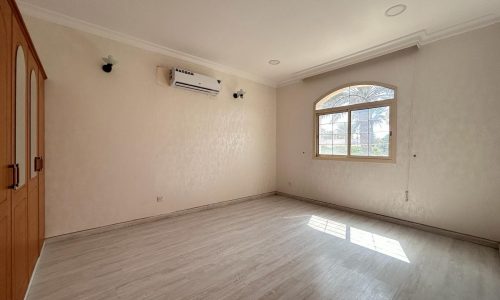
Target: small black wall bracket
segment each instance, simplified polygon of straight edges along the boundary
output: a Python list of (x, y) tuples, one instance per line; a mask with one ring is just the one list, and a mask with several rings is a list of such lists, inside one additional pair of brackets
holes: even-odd
[(109, 63), (107, 64), (106, 64), (102, 66), (102, 70), (107, 73), (110, 73), (112, 71), (112, 67), (113, 65)]
[(117, 64), (119, 62), (110, 55), (106, 56), (108, 57), (103, 57), (102, 59), (104, 63), (104, 65), (102, 65), (102, 70), (107, 73), (109, 73), (112, 71), (113, 65)]

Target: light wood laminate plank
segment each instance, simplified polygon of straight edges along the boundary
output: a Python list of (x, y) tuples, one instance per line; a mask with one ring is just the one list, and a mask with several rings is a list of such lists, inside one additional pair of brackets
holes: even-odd
[(28, 299), (253, 299), (498, 299), (500, 292), (500, 261), (498, 252), (494, 249), (354, 214), (279, 196), (243, 202), (218, 208), (70, 239), (47, 241), (31, 286)]

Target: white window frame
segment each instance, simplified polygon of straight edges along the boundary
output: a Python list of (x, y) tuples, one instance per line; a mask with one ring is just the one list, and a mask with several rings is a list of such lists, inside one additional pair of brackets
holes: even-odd
[[(373, 162), (381, 162), (396, 163), (396, 154), (397, 112), (397, 91), (396, 87), (387, 84), (376, 82), (356, 82), (340, 86), (327, 93), (315, 101), (313, 105), (313, 119), (314, 123), (313, 148), (313, 158), (323, 160), (339, 160), (350, 161)], [(350, 154), (351, 148), (351, 111), (363, 110), (378, 107), (389, 107), (390, 112), (389, 119), (389, 129), (390, 133), (389, 138), (389, 156), (354, 156)], [(346, 111), (348, 114), (347, 150), (347, 155), (331, 155), (319, 154), (319, 116), (335, 113), (341, 113)], [(385, 87), (394, 90), (394, 98), (392, 99), (342, 106), (318, 110), (316, 110), (316, 104), (329, 95), (344, 88), (358, 85), (373, 85)]]

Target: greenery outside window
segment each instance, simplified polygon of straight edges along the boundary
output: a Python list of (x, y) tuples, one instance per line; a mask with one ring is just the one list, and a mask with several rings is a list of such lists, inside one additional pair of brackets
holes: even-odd
[(362, 83), (364, 84), (350, 85), (337, 89), (316, 101), (314, 105), (315, 138), (314, 142), (315, 158), (328, 159), (393, 162), (395, 158), (396, 144), (395, 140), (396, 124), (396, 91), (394, 87), (381, 84)]

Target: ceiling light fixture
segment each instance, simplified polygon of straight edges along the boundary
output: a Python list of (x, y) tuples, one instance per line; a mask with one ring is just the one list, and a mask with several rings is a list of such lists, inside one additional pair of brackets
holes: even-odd
[(390, 7), (385, 11), (385, 15), (388, 17), (394, 17), (399, 15), (406, 11), (407, 7), (406, 5), (402, 4), (398, 4), (391, 7)]
[(272, 65), (276, 65), (280, 64), (280, 61), (275, 59), (271, 59), (273, 60), (269, 60), (268, 63)]

